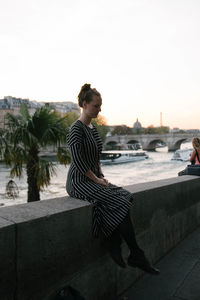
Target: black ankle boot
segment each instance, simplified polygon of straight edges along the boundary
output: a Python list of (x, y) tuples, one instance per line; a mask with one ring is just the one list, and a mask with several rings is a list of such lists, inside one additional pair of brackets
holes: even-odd
[(128, 258), (128, 265), (132, 267), (137, 267), (148, 273), (152, 274), (153, 275), (159, 275), (160, 273), (159, 269), (157, 269), (152, 266), (151, 266), (149, 262), (145, 256), (143, 251), (142, 250), (138, 252), (137, 252), (134, 254), (130, 254), (130, 256)]

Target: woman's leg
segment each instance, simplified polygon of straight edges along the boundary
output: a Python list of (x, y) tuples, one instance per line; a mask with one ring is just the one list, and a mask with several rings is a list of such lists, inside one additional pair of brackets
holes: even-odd
[(107, 247), (111, 257), (120, 267), (125, 268), (126, 266), (126, 265), (122, 257), (121, 248), (121, 242), (122, 242), (120, 234), (117, 227), (117, 229), (114, 230), (112, 234), (107, 240)]
[(137, 267), (149, 273), (154, 275), (158, 275), (160, 273), (159, 270), (150, 265), (150, 264), (144, 254), (143, 250), (139, 247), (137, 243), (134, 229), (129, 213), (128, 214), (123, 221), (118, 227), (120, 233), (123, 238), (126, 242), (130, 250), (130, 254), (128, 260), (128, 264), (133, 267)]
[(134, 227), (130, 217), (130, 216), (129, 212), (126, 217), (124, 219), (120, 225), (119, 223), (118, 229), (121, 235), (127, 244), (130, 250), (130, 254), (132, 255), (136, 253), (137, 252), (143, 252), (138, 245), (136, 239)]

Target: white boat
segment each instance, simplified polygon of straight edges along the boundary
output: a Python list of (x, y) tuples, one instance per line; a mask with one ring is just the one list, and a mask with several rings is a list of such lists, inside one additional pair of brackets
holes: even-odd
[(100, 162), (105, 165), (106, 164), (118, 164), (123, 163), (134, 162), (146, 159), (148, 158), (148, 155), (143, 151), (137, 150), (123, 151), (113, 150), (111, 151), (102, 151), (101, 155)]
[(189, 161), (190, 157), (191, 152), (192, 154), (193, 149), (178, 149), (180, 150), (176, 150), (174, 153), (172, 158), (170, 159), (172, 160), (187, 161)]
[(166, 144), (161, 142), (159, 142), (157, 143), (155, 148), (162, 148), (166, 147)]

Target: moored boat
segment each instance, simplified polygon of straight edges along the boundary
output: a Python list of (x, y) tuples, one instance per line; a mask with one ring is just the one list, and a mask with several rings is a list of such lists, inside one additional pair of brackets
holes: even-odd
[(118, 164), (123, 163), (134, 162), (146, 159), (148, 158), (148, 155), (143, 151), (137, 150), (123, 151), (113, 150), (111, 151), (102, 151), (101, 155), (100, 162), (105, 165), (106, 164)]
[(191, 152), (192, 154), (193, 149), (178, 149), (180, 150), (176, 150), (173, 155), (171, 159), (172, 160), (187, 161), (189, 161), (190, 157)]

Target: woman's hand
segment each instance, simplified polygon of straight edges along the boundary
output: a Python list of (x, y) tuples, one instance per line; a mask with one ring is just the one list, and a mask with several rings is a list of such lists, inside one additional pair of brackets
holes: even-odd
[(91, 170), (89, 170), (85, 173), (85, 177), (86, 176), (92, 180), (93, 181), (97, 183), (105, 186), (109, 186), (109, 183), (107, 179), (105, 179), (102, 175), (100, 178), (95, 175)]
[(109, 186), (109, 183), (107, 179), (103, 178), (98, 178), (97, 183), (105, 186)]
[(105, 180), (106, 186), (109, 186), (109, 181), (107, 179), (103, 178), (104, 182)]

